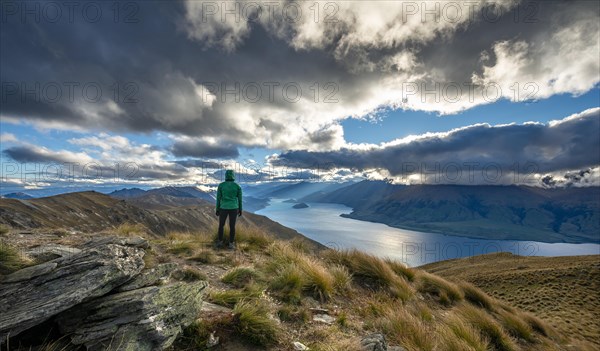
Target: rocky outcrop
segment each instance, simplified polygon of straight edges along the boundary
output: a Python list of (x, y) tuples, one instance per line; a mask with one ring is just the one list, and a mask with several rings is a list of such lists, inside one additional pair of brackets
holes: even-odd
[(169, 277), (178, 266), (172, 263), (162, 264), (143, 271), (145, 250), (150, 245), (143, 238), (99, 237), (77, 248), (61, 247), (45, 247), (38, 250), (38, 260), (48, 259), (48, 261), (18, 271), (4, 277), (0, 282), (0, 344), (5, 343), (8, 337), (14, 337), (26, 330), (34, 331), (37, 325), (51, 323), (57, 325), (61, 334), (68, 336), (73, 344), (85, 346), (89, 350), (162, 350), (168, 348), (185, 327), (198, 318), (202, 307), (202, 299), (207, 287), (207, 282), (169, 284)]
[(85, 345), (87, 350), (94, 351), (106, 350), (111, 351), (124, 350), (148, 351), (165, 349), (170, 346), (182, 330), (182, 326), (189, 325), (198, 317), (202, 304), (202, 298), (207, 286), (206, 282), (201, 281), (193, 284), (185, 283), (179, 283), (167, 286), (153, 286), (110, 295), (79, 305), (56, 317), (61, 333), (71, 335), (71, 342), (76, 345)]
[(166, 283), (170, 278), (172, 273), (177, 269), (178, 265), (174, 263), (165, 263), (159, 265), (156, 267), (145, 271), (130, 281), (123, 285), (117, 288), (116, 291), (121, 292), (133, 290), (154, 285), (162, 285)]
[(141, 272), (144, 267), (143, 257), (145, 252), (139, 246), (139, 242), (128, 243), (124, 241), (107, 241), (102, 245), (91, 244), (83, 250), (74, 254), (65, 256), (34, 266), (23, 269), (6, 276), (0, 283), (0, 340), (5, 341), (7, 336), (14, 336), (27, 329), (41, 323), (50, 318), (78, 304), (106, 294), (129, 280)]
[(399, 346), (388, 346), (386, 339), (384, 335), (379, 333), (376, 333), (368, 335), (361, 340), (361, 349), (364, 351), (406, 351), (405, 349)]

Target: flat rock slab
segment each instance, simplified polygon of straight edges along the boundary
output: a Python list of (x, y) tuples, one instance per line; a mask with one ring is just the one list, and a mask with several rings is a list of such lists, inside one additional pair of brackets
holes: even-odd
[(12, 273), (0, 281), (0, 343), (5, 342), (8, 336), (16, 336), (21, 332), (45, 321), (57, 314), (85, 301), (104, 295), (138, 275), (144, 267), (143, 257), (145, 253), (143, 248), (148, 246), (146, 240), (108, 237), (89, 244), (78, 252), (74, 249), (72, 255), (68, 255)]
[(154, 285), (162, 285), (168, 282), (171, 275), (177, 268), (179, 266), (175, 263), (166, 263), (158, 265), (154, 268), (146, 270), (130, 281), (123, 285), (117, 288), (116, 291), (121, 292), (133, 290)]
[(208, 283), (204, 281), (193, 283), (180, 283), (164, 286), (153, 286), (109, 295), (77, 306), (59, 315), (56, 320), (62, 334), (71, 335), (71, 342), (76, 345), (84, 345), (90, 351), (146, 351), (163, 350), (169, 347), (185, 327), (197, 319), (202, 309), (202, 302)]

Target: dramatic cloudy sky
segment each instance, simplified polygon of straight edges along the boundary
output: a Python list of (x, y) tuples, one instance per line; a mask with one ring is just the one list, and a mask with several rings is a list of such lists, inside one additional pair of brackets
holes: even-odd
[(526, 184), (552, 186), (600, 184), (600, 4), (595, 1), (339, 1), (268, 1), (264, 2), (187, 0), (183, 1), (95, 2), (68, 2), (2, 1), (0, 40), (2, 191), (65, 184), (139, 184), (145, 185), (210, 183), (221, 177), (220, 167), (231, 167), (248, 174), (244, 181), (293, 178), (306, 179), (392, 178), (396, 182)]

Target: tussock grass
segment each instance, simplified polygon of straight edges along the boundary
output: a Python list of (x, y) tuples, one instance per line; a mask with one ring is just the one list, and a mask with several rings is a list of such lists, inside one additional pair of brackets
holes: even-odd
[(414, 269), (408, 267), (404, 264), (396, 260), (394, 260), (390, 258), (383, 259), (393, 271), (398, 275), (402, 277), (403, 277), (409, 281), (414, 281), (415, 276), (416, 274)]
[(287, 265), (281, 270), (269, 284), (269, 289), (275, 293), (278, 298), (285, 302), (297, 304), (301, 301), (303, 288), (306, 284), (306, 279), (304, 274), (300, 268), (295, 264), (292, 263)]
[(350, 290), (352, 282), (352, 275), (346, 267), (341, 265), (336, 264), (329, 268), (329, 270), (333, 278), (333, 283), (336, 290), (340, 292), (344, 292)]
[(460, 289), (462, 289), (465, 299), (471, 303), (477, 306), (482, 307), (489, 311), (494, 311), (495, 309), (496, 303), (493, 298), (488, 295), (480, 289), (469, 283), (465, 282), (460, 282), (458, 285)]
[(277, 315), (281, 321), (292, 322), (297, 322), (306, 323), (310, 321), (312, 316), (311, 312), (307, 308), (300, 306), (292, 306), (284, 304), (277, 310)]
[(195, 248), (193, 244), (188, 242), (173, 242), (168, 249), (168, 252), (179, 256), (190, 256), (194, 254)]
[(521, 313), (521, 318), (535, 331), (542, 335), (547, 337), (551, 337), (557, 333), (545, 322), (539, 318), (529, 313)]
[(0, 274), (9, 274), (18, 270), (26, 267), (32, 263), (29, 259), (25, 258), (18, 250), (18, 249), (10, 245), (0, 241)]
[(486, 351), (490, 350), (490, 346), (488, 340), (483, 336), (474, 327), (455, 315), (453, 315), (446, 319), (445, 323), (438, 326), (438, 331), (437, 329), (441, 344), (445, 345), (445, 350), (450, 351)]
[(307, 292), (312, 296), (323, 301), (329, 299), (335, 292), (335, 278), (319, 260), (310, 257), (294, 249), (290, 244), (280, 243), (275, 243), (268, 247), (267, 252), (271, 258), (266, 262), (264, 267), (267, 272), (276, 275), (269, 287), (273, 290), (284, 300), (290, 302), (298, 302), (303, 292)]
[(181, 281), (192, 282), (202, 280), (207, 280), (208, 278), (204, 273), (194, 268), (188, 267), (185, 268), (180, 270), (175, 271), (173, 274), (174, 279), (180, 280)]
[(183, 335), (175, 342), (174, 349), (177, 350), (205, 350), (210, 334), (214, 332), (222, 336), (223, 333), (233, 329), (233, 315), (229, 314), (221, 314), (212, 316), (208, 318), (202, 318), (196, 321), (183, 330)]
[(529, 342), (534, 342), (533, 331), (532, 327), (526, 322), (517, 314), (504, 311), (499, 311), (498, 314), (501, 322), (504, 327), (511, 335), (515, 337), (520, 338)]
[(196, 252), (193, 256), (189, 258), (189, 260), (205, 264), (212, 264), (217, 262), (218, 260), (217, 256), (215, 254), (212, 250), (201, 250), (198, 252)]
[(121, 236), (137, 236), (146, 237), (148, 232), (148, 230), (143, 224), (139, 223), (124, 223), (120, 225), (115, 229), (116, 233)]
[(242, 289), (232, 289), (220, 291), (211, 291), (208, 296), (208, 300), (213, 303), (224, 306), (232, 308), (241, 300), (246, 300), (257, 299), (261, 297), (263, 293), (263, 288), (256, 284), (250, 284)]
[[(236, 225), (236, 235), (235, 240), (237, 243), (239, 248), (242, 249), (242, 248), (246, 251), (258, 251), (266, 249), (270, 245), (275, 241), (274, 238), (269, 235), (257, 227), (246, 225)], [(229, 237), (228, 228), (224, 232), (224, 237), (227, 238)], [(215, 241), (217, 238), (215, 233), (215, 235)]]
[(269, 307), (264, 301), (258, 300), (242, 300), (235, 305), (233, 312), (235, 313), (234, 318), (234, 328), (242, 337), (255, 344), (265, 346), (271, 345), (276, 343), (281, 332), (280, 328), (275, 319), (271, 317)]
[(435, 350), (436, 344), (435, 338), (432, 337), (432, 325), (418, 317), (414, 315), (408, 310), (402, 307), (396, 308), (388, 306), (382, 317), (378, 318), (373, 325), (375, 330), (380, 330), (384, 333), (391, 344), (399, 344), (411, 351), (430, 351)]
[(243, 287), (258, 277), (258, 273), (254, 269), (250, 267), (236, 267), (226, 272), (221, 279), (222, 282), (231, 284), (239, 288)]
[(420, 271), (416, 279), (418, 280), (418, 290), (419, 292), (431, 294), (439, 297), (440, 303), (447, 305), (454, 303), (463, 299), (463, 294), (457, 285), (432, 274), (422, 271)]
[(413, 290), (406, 280), (397, 275), (387, 262), (375, 256), (354, 249), (341, 251), (335, 250), (329, 250), (324, 253), (327, 260), (334, 263), (340, 264), (348, 268), (349, 272), (355, 277), (363, 281), (365, 286), (374, 285), (377, 289), (386, 288), (394, 296), (406, 301), (413, 295)]
[(498, 351), (517, 351), (519, 349), (515, 343), (510, 337), (501, 325), (496, 322), (492, 317), (488, 315), (485, 311), (469, 305), (462, 305), (457, 310), (458, 316), (462, 318), (473, 327), (481, 332), (485, 337), (489, 339), (490, 344)]
[(3, 224), (0, 224), (0, 235), (4, 235), (8, 233), (9, 233), (10, 229), (9, 227)]

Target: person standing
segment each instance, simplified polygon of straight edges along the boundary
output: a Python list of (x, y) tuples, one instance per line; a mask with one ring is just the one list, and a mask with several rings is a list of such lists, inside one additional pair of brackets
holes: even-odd
[(225, 181), (219, 184), (217, 191), (216, 206), (216, 214), (219, 218), (218, 237), (217, 246), (218, 248), (223, 247), (223, 233), (224, 227), (227, 217), (229, 217), (229, 227), (230, 231), (228, 249), (235, 249), (235, 228), (237, 216), (242, 216), (242, 190), (240, 185), (236, 183), (233, 170), (226, 170), (225, 175)]

